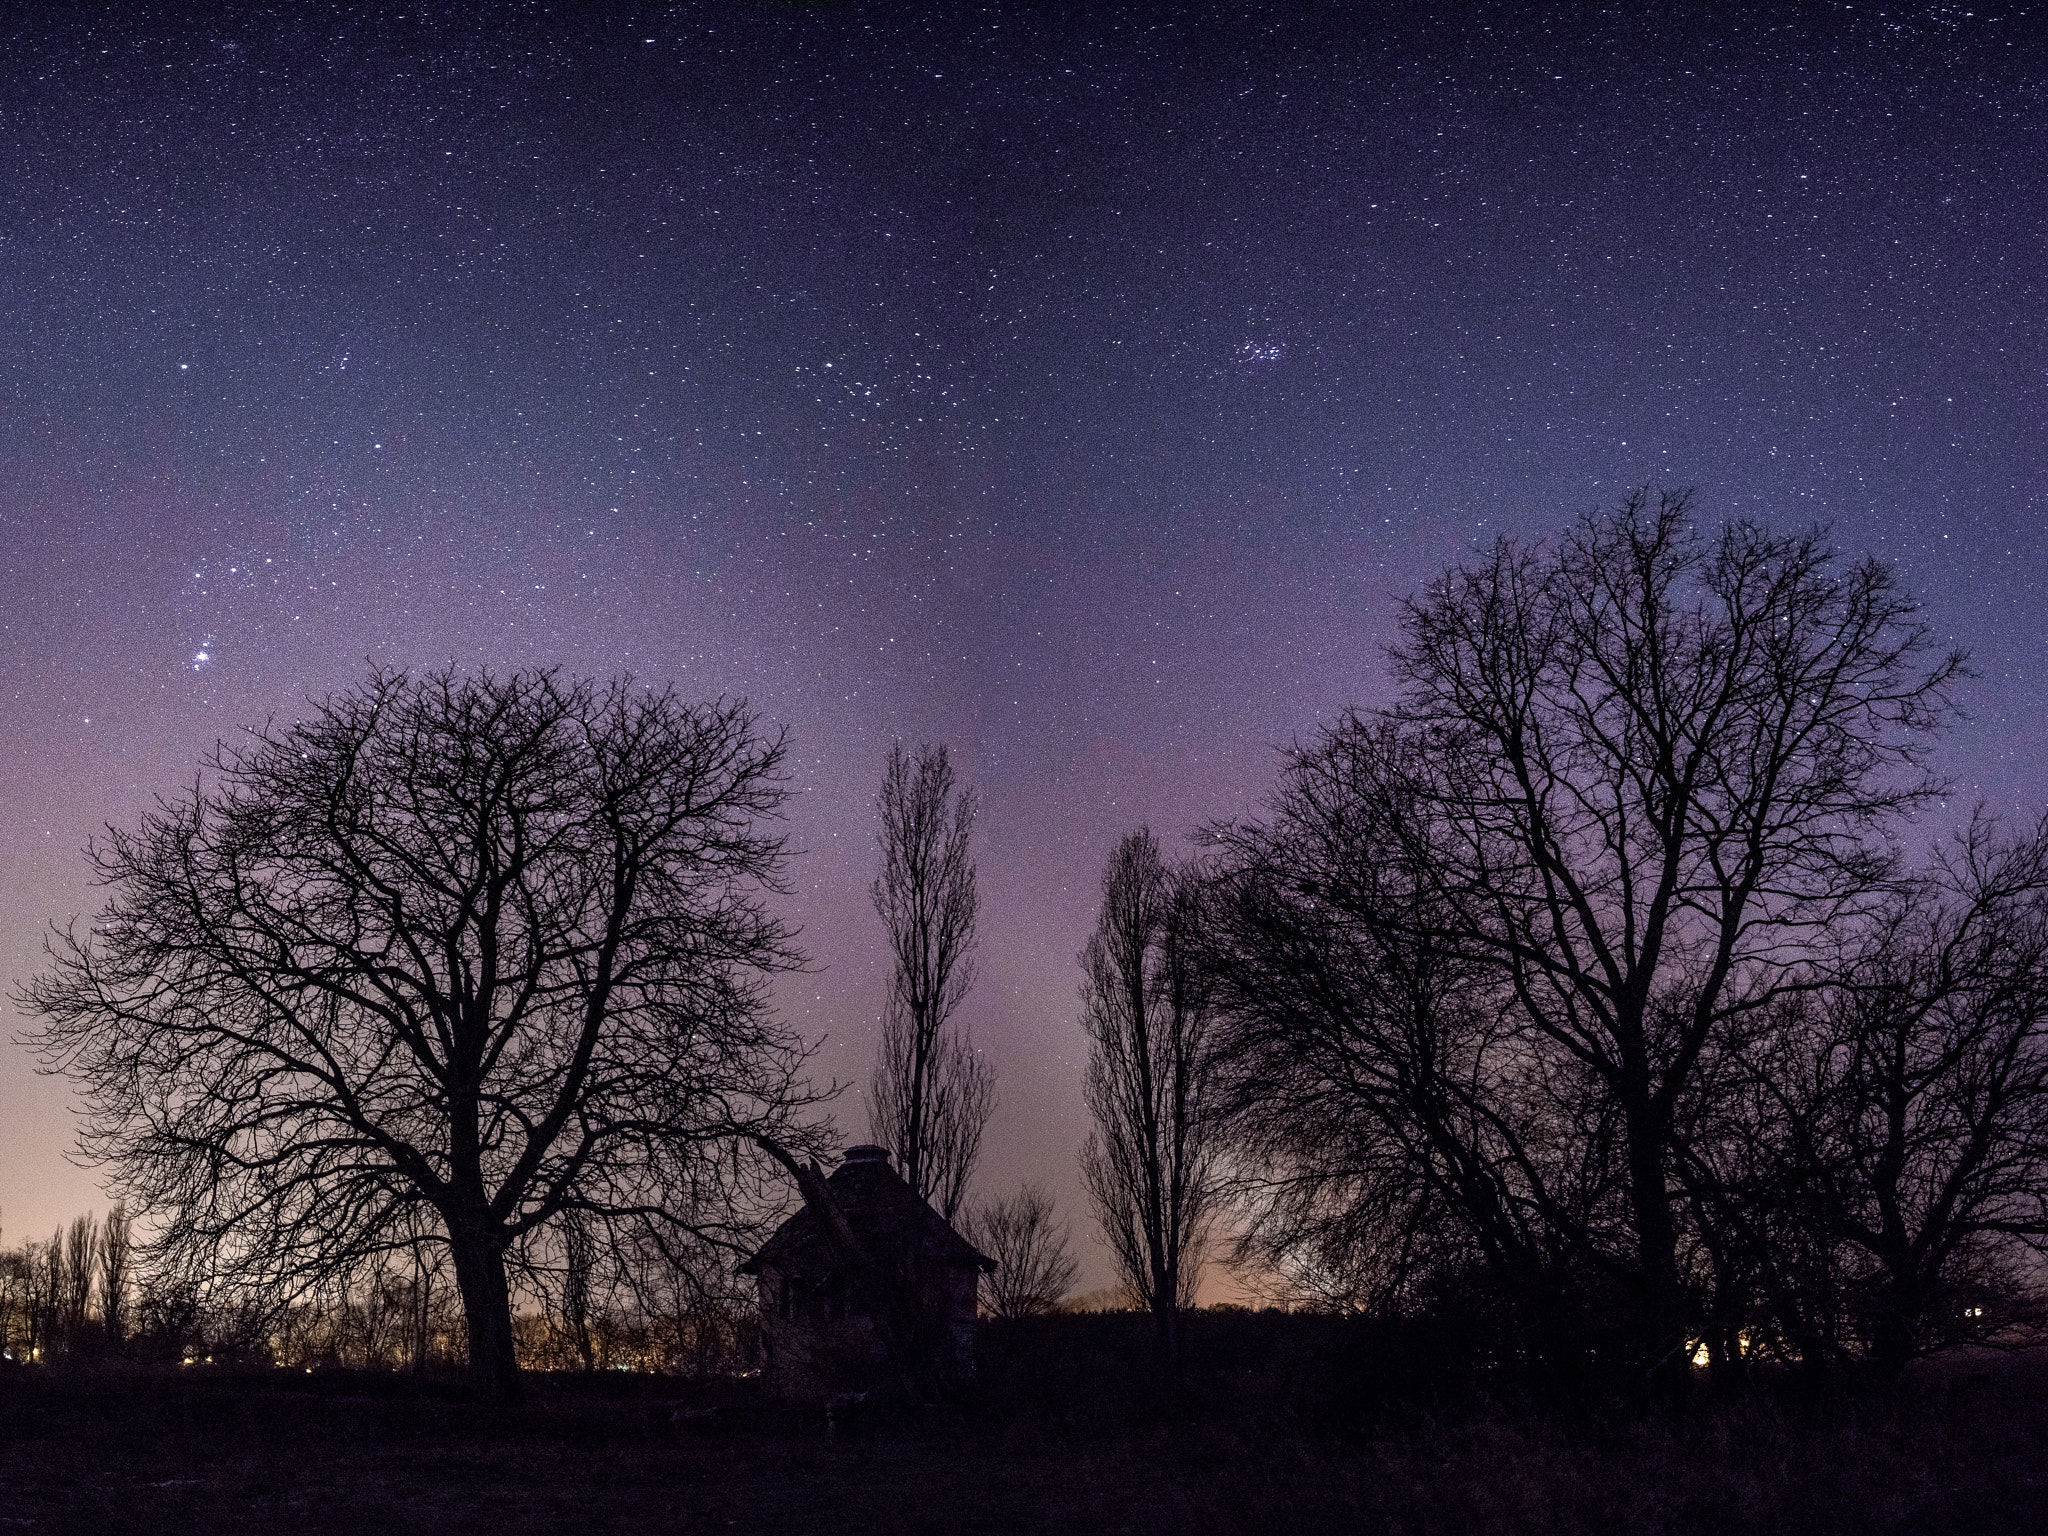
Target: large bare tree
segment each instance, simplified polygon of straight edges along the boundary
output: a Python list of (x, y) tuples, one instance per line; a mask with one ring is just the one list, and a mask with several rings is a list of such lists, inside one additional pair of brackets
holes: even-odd
[[(1215, 1062), (1238, 1170), (1267, 1180), (1251, 1232), (1280, 1254), (1331, 1270), (1338, 1291), (1385, 1306), (1409, 1277), (1487, 1267), (1570, 1356), (1573, 1321), (1618, 1314), (1635, 1365), (1676, 1386), (1698, 1337), (1731, 1360), (1743, 1328), (1817, 1340), (1812, 1282), (1839, 1243), (1812, 1187), (1799, 1189), (1789, 1093), (1797, 1026), (1831, 997), (1873, 996), (1844, 961), (1890, 921), (1906, 885), (1886, 834), (1941, 787), (1922, 766), (1963, 659), (1940, 650), (1885, 565), (1839, 559), (1818, 532), (1780, 536), (1744, 522), (1704, 533), (1683, 496), (1641, 496), (1583, 520), (1550, 546), (1500, 545), (1449, 572), (1409, 607), (1393, 660), (1405, 693), (1395, 709), (1347, 717), (1292, 754), (1268, 821), (1217, 828), (1202, 957), (1223, 1019)], [(1929, 1027), (1896, 985), (1878, 997), (1896, 1029)]]
[(1669, 1376), (1684, 1372), (1686, 1335), (1673, 1185), (1679, 1105), (1719, 1038), (1814, 976), (1817, 951), (1881, 902), (1895, 871), (1884, 833), (1941, 787), (1920, 768), (1963, 657), (1939, 651), (1887, 564), (1839, 559), (1818, 531), (1781, 536), (1742, 521), (1709, 535), (1696, 528), (1687, 497), (1636, 495), (1612, 513), (1588, 515), (1549, 548), (1503, 543), (1448, 573), (1408, 608), (1392, 661), (1406, 691), (1393, 717), (1423, 745), (1406, 789), (1429, 833), (1410, 865), (1430, 878), (1426, 913), (1439, 941), (1499, 969), (1506, 1001), (1532, 1041), (1592, 1079), (1617, 1128), (1631, 1252), (1615, 1254), (1635, 1295), (1644, 1363)]
[(1171, 1357), (1178, 1343), (1177, 1313), (1193, 1301), (1215, 1192), (1206, 1038), (1213, 1013), (1194, 949), (1199, 917), (1199, 887), (1188, 871), (1168, 869), (1148, 829), (1122, 838), (1106, 867), (1098, 925), (1083, 954), (1083, 1022), (1092, 1042), (1084, 1093), (1096, 1124), (1081, 1154), (1084, 1180), (1123, 1283), (1156, 1320), (1161, 1346)]
[(471, 1371), (494, 1394), (517, 1392), (509, 1291), (521, 1263), (571, 1215), (593, 1231), (745, 1246), (774, 1194), (753, 1137), (772, 1133), (801, 1146), (804, 1046), (770, 1018), (765, 983), (796, 956), (762, 894), (777, 889), (783, 748), (740, 703), (686, 704), (669, 691), (567, 680), (551, 672), (462, 675), (385, 673), (214, 754), (192, 791), (94, 844), (89, 857), (112, 898), (89, 929), (54, 933), (50, 969), (22, 991), (45, 1063), (79, 1082), (89, 1114), (82, 1142), (153, 1231), (149, 1269), (274, 1304), (429, 1241), (449, 1253), (468, 1323)]
[(994, 1073), (949, 1022), (972, 984), (978, 896), (971, 842), (979, 799), (971, 788), (958, 788), (946, 746), (922, 747), (914, 759), (897, 743), (889, 753), (878, 803), (883, 866), (871, 892), (889, 937), (894, 963), (883, 1019), (884, 1035), (869, 1093), (870, 1133), (894, 1151), (906, 1182), (951, 1222), (960, 1212), (994, 1100)]

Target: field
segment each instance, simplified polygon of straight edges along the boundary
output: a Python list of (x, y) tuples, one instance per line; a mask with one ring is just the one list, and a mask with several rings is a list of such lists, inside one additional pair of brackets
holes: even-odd
[(476, 1404), (459, 1383), (385, 1374), (240, 1369), (13, 1371), (0, 1376), (0, 1529), (60, 1532), (472, 1532), (655, 1531), (761, 1533), (1118, 1532), (1627, 1532), (1646, 1533), (2022, 1532), (2048, 1527), (2048, 1361), (1986, 1360), (1921, 1370), (1897, 1390), (1845, 1389), (1815, 1399), (1768, 1387), (1731, 1404), (1701, 1399), (1682, 1412), (1504, 1406), (1480, 1393), (1451, 1403), (1345, 1387), (1343, 1350), (1317, 1349), (1322, 1366), (1213, 1339), (1175, 1392), (1158, 1389), (1128, 1328), (1063, 1325), (1000, 1341), (972, 1399), (946, 1408), (880, 1410), (829, 1439), (822, 1414), (763, 1403), (751, 1382), (698, 1383), (627, 1375), (535, 1378), (520, 1408)]

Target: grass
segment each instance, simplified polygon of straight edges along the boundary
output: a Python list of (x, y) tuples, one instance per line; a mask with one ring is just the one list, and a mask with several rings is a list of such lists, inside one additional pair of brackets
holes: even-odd
[(700, 1384), (627, 1376), (536, 1378), (522, 1407), (479, 1405), (457, 1383), (361, 1373), (28, 1371), (0, 1375), (0, 1531), (374, 1533), (644, 1531), (763, 1533), (1183, 1532), (1630, 1533), (2021, 1532), (2048, 1526), (2048, 1364), (2017, 1359), (1924, 1369), (1893, 1392), (1847, 1392), (1816, 1402), (1765, 1389), (1734, 1403), (1700, 1402), (1684, 1413), (1500, 1407), (1481, 1396), (1347, 1391), (1344, 1352), (1315, 1330), (1218, 1326), (1189, 1347), (1196, 1361), (1179, 1390), (1165, 1391), (1143, 1366), (1143, 1338), (1121, 1319), (1053, 1323), (995, 1338), (974, 1400), (948, 1409), (878, 1411), (850, 1438), (827, 1440), (821, 1414), (761, 1402), (752, 1382)]

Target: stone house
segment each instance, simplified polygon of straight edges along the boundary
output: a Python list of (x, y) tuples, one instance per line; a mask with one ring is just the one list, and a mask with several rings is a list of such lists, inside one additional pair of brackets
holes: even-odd
[(996, 1268), (917, 1194), (893, 1168), (889, 1151), (877, 1146), (855, 1146), (823, 1185), (859, 1249), (853, 1255), (808, 1205), (784, 1223), (738, 1271), (757, 1281), (765, 1355), (763, 1373), (768, 1390), (784, 1398), (813, 1401), (886, 1387), (901, 1378), (900, 1362), (891, 1358), (892, 1327), (901, 1351), (906, 1307), (913, 1308), (920, 1347), (940, 1373), (965, 1371), (971, 1364), (979, 1276)]

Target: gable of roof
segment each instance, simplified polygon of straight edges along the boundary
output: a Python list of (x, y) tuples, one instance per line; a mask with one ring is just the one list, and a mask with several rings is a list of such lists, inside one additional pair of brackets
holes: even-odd
[[(973, 1247), (896, 1173), (885, 1148), (862, 1146), (852, 1148), (825, 1183), (859, 1244), (877, 1264), (893, 1265), (914, 1254), (920, 1266), (972, 1267), (981, 1272), (993, 1271), (998, 1265)], [(839, 1268), (841, 1262), (818, 1218), (807, 1206), (788, 1219), (737, 1271), (752, 1276), (767, 1268), (790, 1274), (820, 1273)]]

